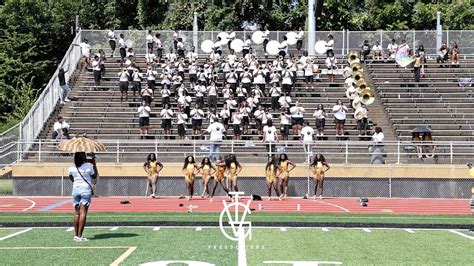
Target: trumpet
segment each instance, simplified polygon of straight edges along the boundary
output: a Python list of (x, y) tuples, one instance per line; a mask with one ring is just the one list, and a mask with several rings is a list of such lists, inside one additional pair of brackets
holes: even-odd
[(286, 70), (290, 70), (291, 67), (290, 66), (286, 66)]
[(263, 66), (259, 66), (259, 70), (263, 70)]
[(231, 69), (231, 71), (229, 72), (234, 73), (235, 71), (235, 69)]
[(248, 66), (247, 68), (246, 66), (244, 69), (244, 72), (248, 72), (249, 70)]
[(283, 56), (279, 56), (279, 60), (283, 60)]

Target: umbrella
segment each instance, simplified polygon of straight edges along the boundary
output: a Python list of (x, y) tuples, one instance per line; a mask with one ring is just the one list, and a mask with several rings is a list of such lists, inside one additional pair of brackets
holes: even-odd
[(91, 139), (84, 137), (79, 137), (73, 139), (61, 141), (59, 145), (59, 149), (63, 151), (76, 152), (84, 152), (89, 153), (94, 152), (101, 151), (105, 150), (105, 146), (99, 141)]
[(432, 129), (428, 127), (418, 127), (414, 128), (411, 132), (412, 133), (431, 133), (432, 131)]

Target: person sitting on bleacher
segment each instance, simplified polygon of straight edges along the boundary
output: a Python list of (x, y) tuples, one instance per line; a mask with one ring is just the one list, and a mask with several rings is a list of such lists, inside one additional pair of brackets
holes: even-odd
[(119, 87), (121, 94), (121, 101), (123, 101), (123, 97), (125, 96), (126, 101), (128, 98), (128, 92), (129, 78), (129, 74), (126, 68), (122, 68), (122, 71), (118, 73), (119, 79)]
[(460, 51), (456, 42), (454, 41), (453, 40), (450, 51), (452, 56), (452, 59), (451, 64), (454, 65), (459, 65)]
[(373, 59), (376, 60), (383, 60), (383, 49), (381, 45), (380, 45), (378, 41), (376, 41), (372, 48), (373, 55)]
[(69, 135), (68, 133), (70, 126), (63, 118), (62, 116), (58, 116), (56, 121), (53, 126), (53, 130), (52, 139), (54, 140), (58, 140), (69, 139)]
[[(440, 64), (444, 64), (446, 60), (447, 61), (449, 56), (448, 52), (448, 48), (446, 44), (447, 43), (442, 43), (441, 47), (438, 50), (437, 63)], [(438, 66), (441, 67), (445, 67), (442, 65)]]
[(398, 44), (397, 44), (395, 39), (392, 39), (392, 41), (387, 47), (387, 60), (394, 60), (395, 58), (396, 52), (398, 49)]
[(169, 104), (165, 104), (160, 114), (162, 121), (162, 125), (161, 125), (164, 131), (165, 139), (168, 139), (170, 134), (171, 134), (172, 120), (173, 116), (173, 112)]
[(204, 117), (204, 113), (202, 109), (200, 108), (198, 104), (197, 103), (192, 111), (191, 109), (190, 115), (192, 119), (192, 123), (193, 133), (195, 135), (199, 135), (201, 131), (202, 124), (202, 120)]
[(370, 53), (370, 45), (368, 41), (369, 40), (364, 40), (364, 41), (362, 45), (360, 50), (361, 54), (361, 62), (364, 62)]

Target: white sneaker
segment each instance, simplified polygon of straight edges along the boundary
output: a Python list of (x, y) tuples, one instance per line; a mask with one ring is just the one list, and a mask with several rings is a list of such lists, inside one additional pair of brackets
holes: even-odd
[(73, 240), (77, 242), (80, 242), (81, 240), (81, 238), (77, 236), (74, 236)]
[(84, 237), (82, 237), (81, 236), (80, 241), (88, 241), (88, 239)]
[(67, 98), (63, 101), (68, 102), (72, 101), (68, 98)]

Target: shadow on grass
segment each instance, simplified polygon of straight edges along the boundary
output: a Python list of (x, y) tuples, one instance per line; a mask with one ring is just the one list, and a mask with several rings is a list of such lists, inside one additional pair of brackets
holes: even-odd
[(91, 238), (89, 239), (94, 240), (106, 239), (117, 238), (123, 238), (134, 237), (138, 236), (138, 234), (132, 233), (107, 233), (105, 234), (99, 234), (95, 235)]

